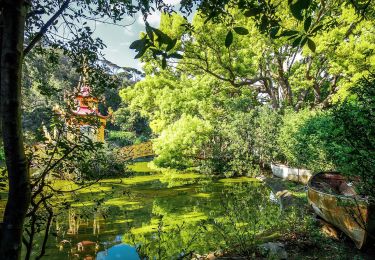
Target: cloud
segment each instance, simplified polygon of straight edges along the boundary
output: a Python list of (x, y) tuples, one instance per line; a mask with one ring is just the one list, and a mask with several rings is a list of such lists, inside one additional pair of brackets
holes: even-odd
[[(161, 13), (159, 12), (155, 12), (153, 13), (147, 17), (147, 20), (150, 25), (154, 27), (158, 27), (160, 23), (161, 15)], [(142, 25), (144, 25), (143, 16), (141, 15), (139, 15), (137, 19), (137, 22)]]
[(122, 46), (130, 46), (131, 42), (129, 41), (123, 41), (125, 42), (121, 42), (120, 45), (120, 46), (124, 47)]
[(182, 1), (178, 0), (164, 0), (164, 3), (167, 4), (172, 5), (176, 5), (180, 3)]
[(107, 48), (107, 52), (110, 53), (118, 53), (119, 51), (119, 49), (115, 48)]
[(128, 36), (134, 36), (135, 33), (134, 32), (131, 27), (129, 28), (124, 28), (124, 34)]

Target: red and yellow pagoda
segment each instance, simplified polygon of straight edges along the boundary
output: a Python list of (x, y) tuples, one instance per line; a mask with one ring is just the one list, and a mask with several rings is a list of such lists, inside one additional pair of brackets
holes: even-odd
[(90, 87), (83, 83), (79, 93), (76, 95), (75, 100), (77, 104), (76, 110), (72, 111), (75, 118), (74, 122), (80, 126), (81, 132), (93, 139), (95, 141), (104, 142), (104, 132), (108, 116), (104, 116), (99, 112), (98, 107), (99, 100), (95, 97), (91, 95)]

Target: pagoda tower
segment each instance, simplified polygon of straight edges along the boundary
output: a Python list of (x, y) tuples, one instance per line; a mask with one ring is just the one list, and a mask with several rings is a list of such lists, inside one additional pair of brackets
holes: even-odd
[(76, 120), (74, 120), (76, 124), (79, 124), (81, 132), (93, 139), (95, 141), (104, 142), (104, 132), (108, 116), (105, 116), (100, 113), (98, 109), (98, 104), (99, 102), (97, 98), (91, 95), (91, 90), (89, 86), (85, 84), (85, 79), (80, 85), (80, 91), (75, 97), (75, 101), (77, 105), (76, 110), (72, 111), (73, 114)]

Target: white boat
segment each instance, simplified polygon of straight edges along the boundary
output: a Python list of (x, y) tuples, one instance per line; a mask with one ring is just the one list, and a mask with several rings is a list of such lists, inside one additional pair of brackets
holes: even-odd
[(306, 169), (292, 168), (286, 165), (281, 164), (277, 164), (271, 163), (271, 167), (272, 171), (275, 176), (280, 178), (289, 180), (302, 183), (307, 184), (312, 175), (311, 171)]

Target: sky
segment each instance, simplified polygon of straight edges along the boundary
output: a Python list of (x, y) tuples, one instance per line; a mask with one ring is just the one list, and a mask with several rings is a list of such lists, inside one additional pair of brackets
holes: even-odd
[[(146, 31), (142, 15), (137, 13), (135, 17), (128, 17), (118, 24), (129, 25), (125, 27), (98, 22), (92, 22), (92, 27), (94, 30), (94, 35), (102, 39), (107, 47), (103, 50), (104, 58), (122, 67), (132, 67), (141, 70), (143, 65), (139, 61), (134, 59), (136, 52), (133, 50), (129, 49), (130, 44), (134, 41), (138, 39), (141, 31)], [(160, 24), (161, 12), (156, 12), (149, 16), (147, 20), (150, 25), (157, 28)], [(178, 7), (180, 0), (166, 0), (165, 2)]]

